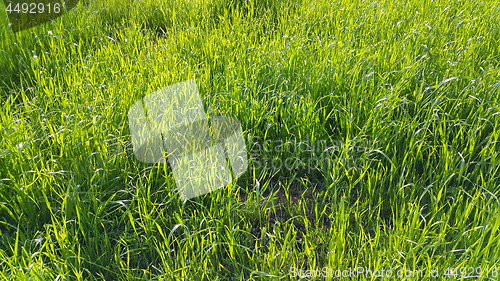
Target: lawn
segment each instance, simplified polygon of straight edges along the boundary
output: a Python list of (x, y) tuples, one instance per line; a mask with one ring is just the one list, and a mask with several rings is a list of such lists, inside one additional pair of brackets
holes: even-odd
[[(499, 279), (500, 255), (500, 3), (492, 0), (395, 1), (201, 0), (96, 0), (83, 2), (55, 21), (13, 34), (5, 12), (0, 13), (0, 280), (296, 280), (307, 276), (311, 280), (380, 280), (383, 276), (394, 280)], [(207, 116), (229, 116), (240, 120), (248, 154), (248, 170), (228, 186), (190, 200), (180, 200), (170, 165), (141, 163), (134, 154), (127, 112), (132, 105), (151, 92), (195, 78)]]

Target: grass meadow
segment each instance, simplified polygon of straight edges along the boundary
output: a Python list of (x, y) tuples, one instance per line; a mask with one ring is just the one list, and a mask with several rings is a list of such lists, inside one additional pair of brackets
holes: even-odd
[[(0, 280), (297, 280), (304, 276), (311, 280), (499, 280), (500, 261), (500, 4), (496, 1), (339, 0), (333, 1), (261, 0), (141, 0), (95, 0), (80, 2), (77, 7), (52, 22), (14, 34), (8, 27), (7, 13), (0, 13)], [(212, 193), (182, 202), (174, 192), (175, 182), (169, 164), (141, 164), (133, 154), (127, 114), (132, 104), (154, 91), (195, 77), (208, 116), (233, 116), (241, 122), (249, 156), (248, 170), (238, 180)], [(353, 269), (378, 271), (374, 275), (348, 273)]]

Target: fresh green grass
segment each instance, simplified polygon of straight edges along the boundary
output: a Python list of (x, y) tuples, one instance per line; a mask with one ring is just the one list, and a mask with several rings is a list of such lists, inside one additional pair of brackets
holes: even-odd
[[(445, 268), (482, 268), (484, 280), (497, 280), (500, 254), (500, 78), (500, 5), (495, 1), (358, 1), (228, 1), (95, 0), (79, 6), (57, 20), (14, 35), (8, 29), (6, 15), (0, 14), (0, 95), (2, 101), (0, 115), (0, 279), (16, 280), (208, 280), (293, 279), (291, 268), (344, 270), (361, 267), (377, 270), (438, 270), (442, 280)], [(232, 116), (241, 121), (251, 160), (247, 172), (230, 186), (183, 203), (174, 193), (175, 184), (169, 165), (140, 163), (133, 154), (127, 116), (128, 108), (146, 94), (191, 78), (196, 78), (207, 114)], [(395, 279), (428, 280), (424, 277)], [(281, 169), (278, 160), (290, 165)]]

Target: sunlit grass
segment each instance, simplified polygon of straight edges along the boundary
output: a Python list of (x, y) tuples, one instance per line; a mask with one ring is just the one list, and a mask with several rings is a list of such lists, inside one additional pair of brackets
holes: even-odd
[[(494, 265), (499, 266), (500, 213), (500, 142), (500, 65), (500, 8), (495, 1), (336, 1), (299, 2), (295, 1), (99, 1), (83, 4), (52, 22), (12, 35), (3, 13), (0, 17), (0, 98), (0, 279), (79, 280), (204, 280), (292, 279), (290, 268), (343, 270), (351, 268), (429, 270), (451, 268), (489, 268), (489, 279), (496, 281)], [(183, 203), (174, 193), (175, 183), (169, 166), (140, 163), (133, 154), (127, 116), (130, 106), (148, 93), (193, 78), (197, 81), (208, 116), (229, 115), (241, 121), (250, 157), (249, 169), (235, 184)]]

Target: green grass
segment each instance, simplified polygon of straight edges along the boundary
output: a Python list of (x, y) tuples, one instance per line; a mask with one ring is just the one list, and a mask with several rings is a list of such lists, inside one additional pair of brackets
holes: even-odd
[[(293, 280), (291, 268), (346, 270), (357, 267), (382, 270), (438, 270), (442, 280), (445, 268), (482, 268), (484, 280), (497, 280), (500, 254), (500, 62), (500, 5), (495, 1), (356, 1), (228, 1), (95, 0), (79, 6), (53, 22), (15, 34), (9, 32), (6, 14), (0, 14), (0, 218), (0, 280), (235, 280), (270, 279)], [(250, 159), (248, 171), (230, 186), (184, 203), (174, 194), (175, 183), (169, 165), (140, 163), (133, 154), (127, 116), (130, 106), (148, 93), (191, 78), (197, 80), (207, 115), (235, 116), (242, 124)], [(294, 164), (292, 168), (274, 165), (279, 160)], [(420, 280), (435, 279), (422, 277), (395, 279)]]

